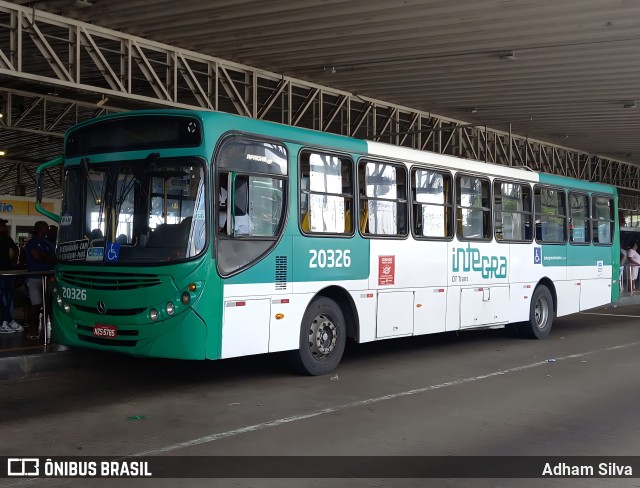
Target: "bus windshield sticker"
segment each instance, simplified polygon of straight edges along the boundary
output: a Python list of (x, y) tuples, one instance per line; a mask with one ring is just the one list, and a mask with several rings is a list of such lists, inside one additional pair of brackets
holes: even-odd
[(87, 249), (86, 258), (87, 261), (103, 261), (104, 257), (104, 248), (102, 247), (91, 247)]
[(87, 238), (82, 240), (72, 241), (68, 242), (60, 243), (58, 247), (58, 255), (61, 260), (69, 261), (70, 260), (84, 260), (87, 254), (87, 250), (89, 246), (89, 241)]
[(379, 270), (378, 285), (394, 285), (395, 271), (395, 255), (389, 256), (379, 256)]
[(251, 154), (247, 154), (245, 159), (249, 160), (267, 163), (267, 164), (271, 164), (274, 162), (265, 156), (255, 155)]

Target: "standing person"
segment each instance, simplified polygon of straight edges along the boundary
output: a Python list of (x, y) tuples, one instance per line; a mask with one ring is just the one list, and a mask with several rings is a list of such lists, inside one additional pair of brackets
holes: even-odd
[(628, 266), (628, 259), (627, 250), (620, 246), (620, 282), (619, 280), (620, 287), (620, 291), (624, 291), (624, 281), (629, 274), (628, 270), (625, 274), (625, 270)]
[[(25, 251), (27, 266), (27, 270), (31, 272), (40, 272), (52, 270), (55, 261), (54, 246), (46, 237), (49, 230), (48, 224), (43, 221), (39, 221), (34, 224), (34, 229), (32, 238), (25, 245)], [(31, 303), (28, 323), (26, 327), (32, 327), (29, 338), (38, 338), (38, 322), (39, 312), (43, 302), (42, 280), (40, 276), (30, 276), (26, 281), (29, 297)]]
[[(0, 312), (2, 316), (2, 323), (0, 326), (0, 333), (13, 333), (22, 331), (23, 327), (13, 319), (13, 298), (15, 287), (15, 276), (0, 276)], [(17, 262), (19, 250), (12, 238), (8, 235), (7, 220), (0, 219), (0, 273), (3, 271), (9, 271), (15, 268)]]
[(637, 251), (638, 247), (638, 243), (635, 241), (627, 252), (627, 259), (630, 266), (631, 278), (631, 290), (629, 291), (634, 291), (635, 287), (635, 282), (638, 276), (639, 269), (640, 265), (640, 255)]

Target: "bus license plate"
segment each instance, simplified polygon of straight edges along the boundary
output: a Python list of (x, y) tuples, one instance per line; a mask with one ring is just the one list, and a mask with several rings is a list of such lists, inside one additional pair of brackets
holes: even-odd
[(117, 335), (117, 327), (115, 326), (99, 324), (96, 324), (93, 329), (93, 335), (97, 337), (111, 338), (115, 338)]

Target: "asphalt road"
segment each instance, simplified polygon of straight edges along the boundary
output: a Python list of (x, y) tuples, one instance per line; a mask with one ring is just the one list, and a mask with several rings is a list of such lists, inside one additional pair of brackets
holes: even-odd
[[(333, 376), (302, 377), (291, 374), (284, 354), (203, 363), (137, 359), (107, 355), (100, 366), (0, 384), (0, 456), (231, 456), (240, 455), (317, 456), (318, 466), (326, 462), (327, 476), (332, 476), (331, 456), (591, 456), (632, 456), (640, 454), (640, 305), (605, 309), (556, 320), (551, 336), (543, 341), (517, 339), (500, 330), (454, 333), (349, 346), (342, 364)], [(640, 487), (640, 468), (633, 479), (475, 479), (450, 477), (435, 479), (360, 478), (356, 479), (314, 478), (255, 479), (248, 464), (245, 479), (162, 479), (142, 480), (0, 479), (0, 486), (191, 486), (270, 487), (423, 486), (446, 487)]]

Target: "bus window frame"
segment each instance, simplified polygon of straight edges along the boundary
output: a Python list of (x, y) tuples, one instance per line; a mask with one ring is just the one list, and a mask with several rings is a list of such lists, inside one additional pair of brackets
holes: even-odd
[(592, 243), (594, 246), (605, 247), (612, 247), (615, 239), (616, 215), (617, 214), (616, 199), (613, 194), (599, 193), (591, 193), (591, 207), (590, 205), (591, 222), (597, 221), (592, 214), (593, 214), (593, 203), (597, 197), (605, 198), (612, 201), (613, 207), (612, 211), (614, 214), (613, 219), (607, 220), (610, 224), (614, 224), (611, 232), (611, 243), (599, 243), (593, 241), (593, 225), (591, 225)]
[[(492, 242), (494, 239), (493, 226), (493, 190), (492, 179), (490, 175), (480, 174), (464, 171), (457, 171), (454, 175), (453, 185), (454, 187), (454, 225), (455, 229), (454, 234), (459, 242)], [(458, 204), (458, 189), (457, 187), (458, 177), (470, 177), (477, 178), (488, 182), (489, 189), (488, 193), (489, 207), (488, 209), (489, 219), (488, 225), (489, 233), (488, 237), (478, 238), (470, 238), (459, 235), (457, 221), (457, 209), (472, 208), (474, 207), (464, 207)], [(487, 211), (483, 208), (483, 213)], [(462, 196), (462, 192), (460, 192), (460, 196)]]
[[(568, 204), (568, 188), (551, 185), (541, 184), (535, 184), (533, 187), (534, 220), (534, 226), (535, 224), (536, 206), (535, 193), (537, 188), (543, 189), (549, 189), (563, 192), (564, 196), (565, 211), (564, 220), (564, 231), (565, 237), (564, 241), (559, 241), (549, 242), (537, 239), (537, 235), (535, 238), (535, 243), (542, 245), (567, 245), (569, 237), (568, 228), (568, 220), (569, 218), (567, 214)], [(534, 237), (535, 235), (535, 228), (534, 230)]]
[[(183, 156), (160, 158), (160, 161), (167, 162), (177, 162), (191, 158), (202, 168), (202, 177), (205, 193), (205, 224), (206, 230), (205, 243), (200, 252), (192, 256), (186, 256), (175, 260), (164, 262), (147, 262), (141, 263), (119, 262), (109, 262), (108, 267), (122, 267), (143, 265), (151, 267), (173, 265), (198, 260), (208, 253), (208, 248), (214, 247), (209, 228), (213, 222), (210, 209), (211, 201), (208, 194), (211, 183), (211, 177), (209, 163), (206, 158), (200, 155)], [(69, 165), (63, 165), (63, 186), (66, 185), (67, 171), (72, 170), (81, 170), (81, 165), (71, 164)], [(114, 165), (137, 164), (141, 163), (141, 159), (124, 159), (112, 161), (109, 163)], [(64, 265), (79, 266), (86, 265), (87, 261), (77, 260), (70, 261), (61, 261)], [(152, 194), (150, 190), (147, 197), (149, 199), (147, 213), (150, 211)], [(61, 203), (63, 209), (65, 192), (63, 187), (63, 198)], [(125, 243), (124, 247), (136, 247)], [(56, 254), (58, 247), (56, 243)]]
[[(261, 137), (254, 134), (238, 132), (235, 131), (224, 134), (220, 137), (213, 154), (211, 166), (214, 173), (214, 192), (215, 199), (212, 197), (212, 205), (214, 214), (214, 232), (217, 237), (236, 240), (279, 240), (284, 233), (287, 225), (290, 199), (290, 173), (289, 169), (290, 163), (289, 157), (290, 153), (289, 149), (285, 143), (281, 140), (265, 137)], [(219, 202), (220, 189), (219, 166), (216, 164), (220, 149), (224, 144), (233, 139), (238, 139), (259, 144), (264, 143), (282, 146), (286, 150), (287, 172), (283, 175), (278, 175), (274, 173), (251, 172), (232, 170), (226, 170), (227, 175), (233, 172), (237, 175), (246, 176), (256, 176), (267, 177), (284, 181), (283, 216), (277, 234), (272, 236), (231, 236), (219, 233), (219, 212), (216, 212), (216, 202)]]
[[(578, 246), (589, 246), (593, 243), (592, 220), (593, 222), (592, 213), (592, 201), (591, 196), (589, 193), (582, 191), (569, 189), (567, 192), (567, 215), (568, 222), (567, 237), (569, 245)], [(584, 242), (574, 242), (571, 237), (571, 209), (570, 205), (571, 201), (571, 195), (587, 196), (588, 214), (587, 219), (588, 223), (589, 233), (589, 237), (588, 241)]]
[[(515, 180), (511, 181), (498, 177), (493, 179), (492, 190), (492, 198), (491, 202), (492, 206), (493, 222), (493, 235), (497, 244), (530, 244), (534, 241), (535, 233), (535, 219), (534, 202), (535, 200), (533, 187), (530, 182), (522, 180)], [(495, 226), (497, 221), (496, 216), (496, 211), (497, 213), (495, 202), (495, 183), (503, 184), (504, 183), (514, 183), (519, 185), (528, 187), (530, 191), (530, 211), (529, 213), (531, 221), (531, 237), (527, 240), (523, 240), (497, 239)], [(526, 215), (528, 212), (516, 212), (522, 215)], [(500, 214), (504, 211), (500, 210)]]
[[(210, 169), (213, 191), (209, 206), (213, 215), (211, 219), (214, 245), (211, 246), (212, 258), (216, 260), (216, 269), (220, 277), (226, 279), (236, 275), (254, 266), (270, 254), (278, 245), (285, 235), (289, 220), (291, 173), (291, 150), (284, 140), (238, 131), (230, 131), (221, 135), (218, 139), (211, 158)], [(282, 146), (286, 153), (286, 174), (280, 175), (269, 173), (254, 172), (252, 173), (242, 172), (238, 174), (263, 176), (284, 180), (283, 195), (283, 216), (279, 226), (277, 235), (271, 236), (231, 236), (219, 233), (219, 211), (220, 180), (219, 176), (220, 170), (217, 161), (220, 151), (224, 144), (233, 139), (237, 139), (247, 142), (272, 144)], [(223, 273), (220, 268), (218, 256), (221, 241), (244, 242), (271, 242), (266, 250), (242, 266), (228, 273)], [(229, 175), (232, 171), (238, 172), (232, 169), (224, 168)]]
[(364, 193), (360, 195), (360, 167), (369, 163), (377, 163), (402, 168), (404, 172), (405, 196), (404, 200), (406, 227), (405, 234), (379, 234), (362, 232), (358, 224), (358, 234), (365, 239), (383, 239), (406, 240), (410, 234), (409, 227), (412, 226), (412, 220), (410, 215), (408, 190), (409, 192), (408, 182), (408, 175), (411, 169), (405, 163), (393, 160), (374, 158), (365, 155), (358, 158), (356, 165), (356, 185), (354, 199), (357, 197), (357, 210), (354, 214), (358, 216), (358, 223), (363, 210), (361, 204), (364, 201), (375, 200), (392, 201), (396, 203), (402, 203), (402, 199), (378, 199), (374, 197), (366, 197), (366, 188), (364, 188)]
[[(304, 146), (299, 149), (297, 156), (297, 179), (296, 177), (297, 193), (296, 217), (298, 230), (304, 237), (335, 238), (349, 239), (354, 237), (356, 233), (356, 225), (351, 218), (351, 231), (343, 233), (315, 232), (307, 231), (303, 230), (301, 217), (302, 187), (301, 183), (302, 173), (301, 169), (302, 161), (302, 157), (304, 153), (314, 153), (322, 155), (333, 156), (342, 159), (347, 159), (350, 163), (352, 181), (351, 184), (352, 193), (350, 196), (352, 200), (352, 214), (357, 206), (356, 202), (357, 194), (357, 183), (356, 179), (357, 177), (355, 159), (351, 154), (345, 152), (337, 151), (315, 146)], [(349, 194), (330, 194), (336, 196), (341, 196), (348, 199)]]
[[(409, 177), (410, 205), (411, 234), (414, 239), (420, 241), (424, 240), (427, 241), (450, 242), (456, 238), (456, 202), (455, 179), (455, 174), (450, 171), (438, 167), (419, 164), (412, 165), (408, 167), (409, 171)], [(441, 206), (450, 209), (448, 221), (449, 227), (451, 229), (450, 236), (443, 237), (423, 236), (415, 233), (415, 217), (412, 205), (420, 203), (414, 200), (413, 189), (413, 180), (414, 170), (421, 170), (437, 172), (441, 174), (449, 177), (450, 185), (450, 202)]]

